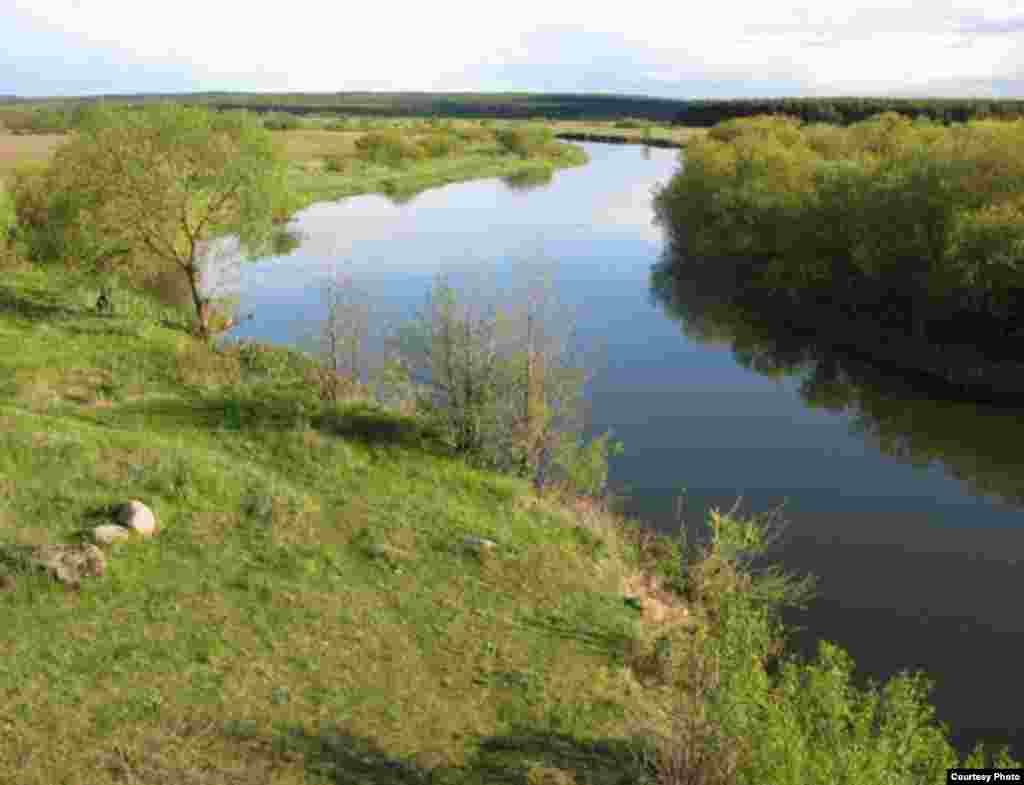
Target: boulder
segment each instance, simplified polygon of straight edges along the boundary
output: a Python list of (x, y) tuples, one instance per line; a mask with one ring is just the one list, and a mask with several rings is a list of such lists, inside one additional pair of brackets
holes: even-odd
[(134, 535), (132, 530), (119, 525), (108, 524), (99, 526), (93, 529), (93, 538), (96, 543), (100, 545), (109, 545), (117, 541), (130, 538)]
[(118, 523), (125, 528), (133, 530), (145, 537), (150, 537), (157, 533), (157, 523), (153, 511), (140, 501), (132, 500), (121, 506), (117, 514)]
[(45, 570), (62, 583), (74, 588), (78, 588), (83, 577), (98, 577), (104, 574), (106, 567), (106, 560), (101, 550), (94, 545), (44, 545), (33, 549), (30, 556), (31, 563)]

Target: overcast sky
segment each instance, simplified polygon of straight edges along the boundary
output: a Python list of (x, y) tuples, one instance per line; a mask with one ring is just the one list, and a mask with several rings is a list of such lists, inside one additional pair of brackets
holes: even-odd
[(511, 2), (314, 0), (262, 3), (251, 0), (175, 0), (168, 2), (113, 0), (0, 0), (0, 95), (42, 96), (140, 92), (401, 90), (611, 92), (684, 98), (800, 95), (934, 95), (1016, 97), (1024, 96), (1024, 0), (987, 0), (973, 3), (948, 0), (890, 0), (873, 6), (851, 0), (820, 0), (811, 7), (770, 0), (728, 0), (699, 3), (613, 3), (537, 0)]

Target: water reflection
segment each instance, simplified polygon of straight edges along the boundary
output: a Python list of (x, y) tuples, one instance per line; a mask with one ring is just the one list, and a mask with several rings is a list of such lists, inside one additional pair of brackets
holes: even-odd
[(501, 180), (510, 191), (527, 192), (548, 186), (553, 182), (554, 170), (550, 168), (529, 169), (506, 176)]
[(710, 344), (729, 346), (738, 364), (771, 378), (792, 377), (798, 381), (796, 391), (808, 406), (848, 417), (851, 431), (885, 454), (917, 467), (937, 466), (968, 485), (971, 493), (989, 496), (1016, 506), (1024, 505), (1024, 456), (1017, 447), (1024, 438), (1024, 408), (1007, 399), (983, 402), (956, 399), (961, 392), (930, 376), (884, 369), (861, 356), (823, 341), (817, 333), (791, 329), (784, 318), (749, 307), (749, 298), (735, 296), (744, 290), (741, 283), (721, 275), (712, 281), (675, 274), (672, 259), (663, 259), (652, 271), (652, 293), (671, 318), (679, 321), (686, 336)]

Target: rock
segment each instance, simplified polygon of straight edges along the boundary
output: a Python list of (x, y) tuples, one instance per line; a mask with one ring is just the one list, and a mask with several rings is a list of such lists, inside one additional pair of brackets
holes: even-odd
[(109, 545), (117, 541), (131, 538), (133, 533), (131, 530), (119, 525), (108, 524), (99, 526), (93, 529), (93, 538), (97, 544), (104, 545)]
[(107, 562), (101, 550), (94, 545), (45, 545), (33, 549), (29, 560), (35, 565), (44, 569), (63, 584), (78, 589), (82, 577), (98, 577), (104, 574)]
[(464, 537), (463, 543), (465, 547), (478, 553), (486, 551), (492, 551), (497, 548), (497, 543), (490, 539), (472, 536)]
[(146, 537), (150, 537), (157, 533), (157, 524), (154, 514), (146, 505), (139, 501), (133, 500), (121, 506), (118, 511), (118, 523), (127, 528), (135, 531)]

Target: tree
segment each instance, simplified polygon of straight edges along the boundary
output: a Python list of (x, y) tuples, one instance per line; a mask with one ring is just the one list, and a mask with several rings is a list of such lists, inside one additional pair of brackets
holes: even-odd
[[(187, 279), (196, 312), (198, 332), (204, 338), (210, 337), (212, 294), (204, 284), (205, 265), (232, 237), (239, 254), (257, 255), (268, 249), (273, 236), (273, 220), (287, 214), (290, 205), (283, 164), (273, 147), (269, 133), (245, 112), (215, 112), (202, 108), (162, 102), (133, 110), (99, 106), (82, 117), (78, 131), (55, 155), (49, 174), (55, 193), (62, 193), (63, 224), (78, 233), (80, 254), (92, 266), (138, 267), (174, 265)], [(230, 318), (219, 330), (229, 330), (236, 321)]]
[(575, 344), (572, 320), (555, 300), (549, 275), (532, 279), (522, 293), (502, 287), (503, 308), (482, 313), (480, 306), (458, 298), (443, 276), (437, 279), (426, 308), (415, 321), (401, 326), (390, 342), (393, 349), (392, 377), (399, 386), (411, 386), (417, 409), (427, 417), (455, 452), (491, 468), (530, 478), (538, 490), (546, 486), (550, 469), (560, 470), (565, 482), (582, 492), (599, 495), (607, 478), (607, 457), (621, 450), (617, 443), (609, 443), (607, 435), (586, 444), (579, 439), (583, 426), (583, 389), (590, 375)]

